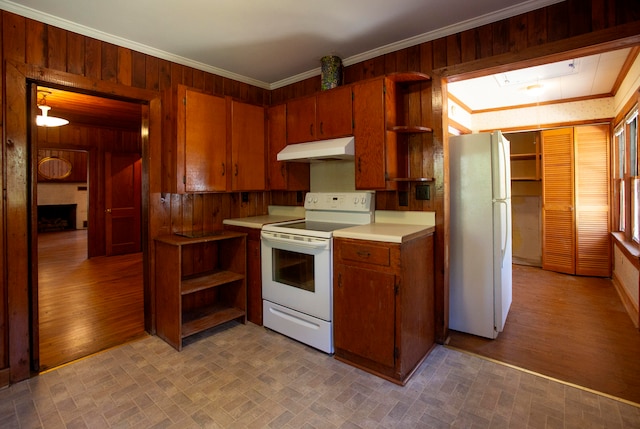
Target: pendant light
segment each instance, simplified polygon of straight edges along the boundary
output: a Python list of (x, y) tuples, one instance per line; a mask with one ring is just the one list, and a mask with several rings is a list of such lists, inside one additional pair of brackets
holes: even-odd
[(38, 91), (42, 96), (38, 102), (37, 107), (41, 110), (42, 114), (36, 117), (36, 125), (46, 127), (56, 127), (65, 125), (69, 123), (69, 121), (65, 119), (57, 117), (49, 116), (48, 113), (52, 108), (46, 104), (46, 96), (51, 93), (48, 91)]

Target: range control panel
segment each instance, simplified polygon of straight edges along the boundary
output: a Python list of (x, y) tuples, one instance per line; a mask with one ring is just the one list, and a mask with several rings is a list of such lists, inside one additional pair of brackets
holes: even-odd
[(375, 193), (372, 191), (365, 191), (361, 192), (347, 192), (335, 193), (311, 192), (306, 194), (304, 206), (306, 210), (344, 211), (351, 212), (369, 212), (374, 210), (375, 206)]

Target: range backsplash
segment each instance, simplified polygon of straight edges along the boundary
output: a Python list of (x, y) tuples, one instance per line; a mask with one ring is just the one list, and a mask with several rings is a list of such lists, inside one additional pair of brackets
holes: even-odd
[(310, 163), (310, 192), (355, 192), (355, 165), (354, 161), (325, 161), (321, 162)]

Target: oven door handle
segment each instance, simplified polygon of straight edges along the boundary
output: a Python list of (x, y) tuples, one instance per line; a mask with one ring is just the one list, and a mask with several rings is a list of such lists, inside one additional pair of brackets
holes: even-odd
[(278, 237), (269, 233), (261, 232), (261, 238), (267, 242), (279, 243), (304, 247), (314, 249), (326, 249), (330, 248), (330, 240), (320, 239), (311, 239), (314, 241), (309, 241), (295, 240), (283, 238)]

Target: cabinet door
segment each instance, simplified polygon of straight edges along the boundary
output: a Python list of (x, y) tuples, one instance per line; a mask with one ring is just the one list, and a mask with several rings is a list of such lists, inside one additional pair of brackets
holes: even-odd
[(316, 126), (315, 122), (316, 112), (315, 96), (297, 99), (287, 102), (286, 106), (287, 110), (286, 123), (287, 139), (287, 143), (299, 143), (311, 141), (316, 139)]
[[(383, 78), (353, 85), (354, 132), (355, 140), (355, 181), (356, 189), (386, 189), (386, 148), (385, 95)], [(395, 138), (394, 133), (390, 133), (389, 138)]]
[(575, 147), (575, 195), (576, 217), (576, 251), (575, 274), (582, 275), (610, 277), (611, 273), (611, 252), (609, 224), (609, 131), (608, 125), (591, 125), (574, 127)]
[(572, 127), (571, 128), (542, 131), (543, 189), (543, 205), (542, 210), (543, 224), (542, 263), (543, 269), (571, 274), (575, 274), (575, 249), (574, 186), (574, 140)]
[(232, 191), (257, 191), (266, 189), (265, 128), (265, 112), (263, 107), (235, 101), (231, 101), (231, 123), (232, 173)]
[(178, 115), (178, 128), (182, 127), (184, 131), (178, 135), (183, 137), (178, 145), (178, 149), (182, 148), (184, 152), (184, 177), (182, 178), (186, 192), (226, 191), (226, 141), (227, 137), (226, 120), (226, 103), (224, 98), (204, 94), (196, 91), (186, 90), (183, 103), (178, 103), (178, 109), (183, 109), (184, 116)]
[(268, 167), (269, 189), (274, 190), (287, 190), (291, 191), (308, 190), (310, 185), (310, 169), (308, 163), (292, 162), (283, 162), (277, 160), (277, 155), (286, 145), (286, 104), (273, 106), (268, 109), (268, 146), (269, 158)]
[(393, 274), (359, 268), (342, 264), (336, 264), (334, 282), (334, 339), (335, 347), (376, 362), (390, 368), (394, 367), (395, 331), (395, 278)]
[(344, 86), (318, 93), (316, 97), (316, 108), (317, 112), (316, 119), (317, 129), (316, 136), (317, 140), (352, 135), (353, 131), (352, 86)]

